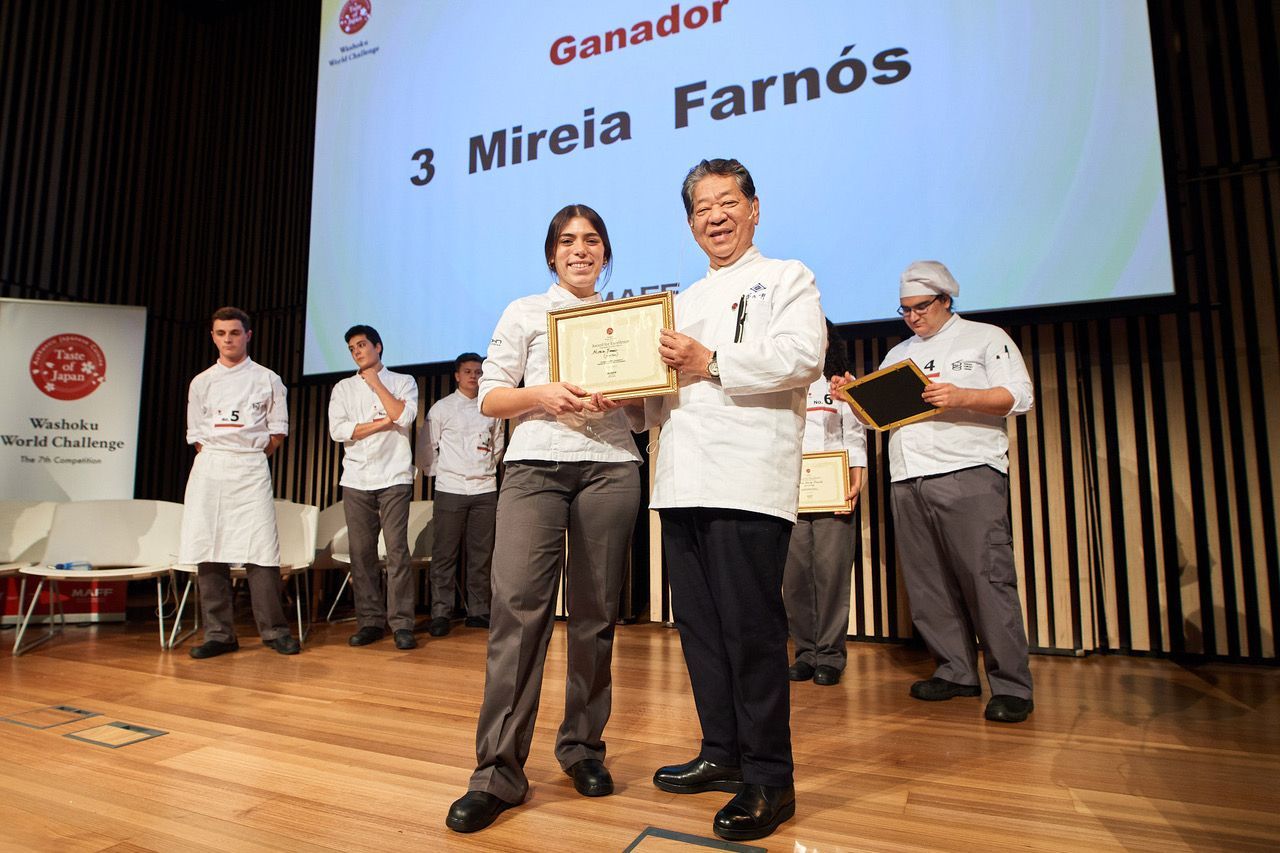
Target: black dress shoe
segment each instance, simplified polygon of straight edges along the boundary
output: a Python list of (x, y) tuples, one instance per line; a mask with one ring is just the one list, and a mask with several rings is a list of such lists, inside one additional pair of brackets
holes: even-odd
[(209, 640), (198, 646), (192, 647), (189, 651), (190, 657), (197, 659), (205, 659), (215, 657), (227, 653), (238, 651), (239, 647), (238, 641), (234, 639), (228, 642)]
[(446, 820), (446, 826), (456, 832), (467, 833), (478, 831), (492, 824), (501, 812), (515, 805), (486, 792), (478, 791), (470, 791), (451, 805)]
[(823, 686), (833, 686), (839, 683), (841, 676), (841, 671), (829, 665), (819, 665), (816, 669), (813, 678), (814, 683)]
[(776, 830), (779, 825), (793, 817), (795, 812), (795, 793), (792, 785), (778, 787), (746, 784), (739, 793), (718, 811), (713, 821), (713, 830), (716, 835), (727, 840), (751, 840), (766, 837)]
[(286, 634), (264, 642), (267, 645), (272, 648), (280, 654), (285, 655), (295, 655), (300, 653), (301, 649), (299, 641), (290, 635)]
[(385, 636), (385, 632), (382, 628), (370, 626), (366, 626), (358, 629), (356, 633), (349, 637), (349, 645), (354, 646), (361, 646), (370, 644), (379, 641)]
[(477, 628), (490, 629), (490, 619), (488, 615), (480, 616), (468, 616), (464, 622), (464, 626), (468, 628)]
[(734, 793), (743, 789), (741, 769), (736, 767), (725, 767), (716, 765), (699, 757), (687, 763), (663, 767), (656, 771), (653, 780), (655, 786), (670, 793), (687, 794), (715, 791)]
[(609, 772), (603, 763), (596, 759), (582, 759), (570, 766), (565, 772), (573, 778), (574, 786), (578, 793), (587, 797), (598, 797), (612, 794), (614, 790), (613, 781)]
[(965, 685), (956, 683), (937, 677), (913, 683), (910, 689), (910, 697), (924, 701), (940, 701), (958, 697), (973, 697), (981, 695), (981, 688), (977, 685)]
[(799, 682), (811, 680), (814, 676), (815, 672), (815, 668), (809, 663), (801, 661), (797, 661), (788, 668), (788, 676), (790, 680)]
[(451, 624), (449, 618), (441, 616), (432, 618), (429, 624), (428, 631), (431, 637), (442, 637), (450, 634)]
[(406, 629), (398, 629), (394, 631), (394, 644), (398, 650), (411, 650), (417, 647), (417, 642), (412, 630)]
[(985, 718), (991, 721), (1010, 723), (1018, 723), (1026, 720), (1034, 705), (1032, 699), (1003, 694), (992, 695), (986, 707)]

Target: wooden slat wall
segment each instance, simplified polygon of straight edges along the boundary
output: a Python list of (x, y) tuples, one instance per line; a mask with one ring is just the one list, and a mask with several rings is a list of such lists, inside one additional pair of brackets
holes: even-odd
[[(1011, 495), (1018, 569), (1032, 644), (1044, 651), (1200, 654), (1236, 660), (1274, 661), (1280, 616), (1280, 552), (1275, 494), (1280, 462), (1270, 427), (1280, 423), (1280, 352), (1280, 151), (1280, 4), (1272, 0), (1154, 0), (1150, 3), (1179, 297), (1173, 304), (1113, 317), (994, 318), (1012, 332), (1032, 368), (1038, 399), (1035, 411), (1011, 424)], [(289, 383), (293, 436), (275, 460), (278, 494), (324, 506), (337, 499), (338, 449), (327, 437), (324, 415), (332, 379), (304, 380), (301, 374), (319, 16), (318, 4), (298, 0), (20, 0), (0, 4), (0, 295), (146, 305), (149, 313), (138, 496), (180, 500), (190, 455), (181, 438), (186, 381), (211, 361), (206, 317), (218, 304), (240, 304), (257, 318), (253, 353)], [(897, 571), (882, 440), (875, 440), (855, 565), (851, 634), (870, 640), (910, 637), (910, 613)], [(899, 336), (897, 327), (846, 329), (858, 369), (870, 371)], [(452, 388), (449, 368), (419, 368), (424, 408)]]

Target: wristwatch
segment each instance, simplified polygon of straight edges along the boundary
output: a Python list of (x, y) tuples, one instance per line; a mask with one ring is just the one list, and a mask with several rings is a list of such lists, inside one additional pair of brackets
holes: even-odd
[(713, 378), (719, 378), (720, 374), (717, 358), (717, 354), (714, 350), (706, 367), (706, 372)]

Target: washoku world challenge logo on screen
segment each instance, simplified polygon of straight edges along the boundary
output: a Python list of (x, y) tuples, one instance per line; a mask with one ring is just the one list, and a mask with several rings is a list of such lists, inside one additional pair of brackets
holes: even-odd
[(348, 35), (353, 35), (360, 31), (370, 19), (372, 11), (371, 0), (348, 0), (343, 5), (339, 14), (338, 23), (341, 30)]
[(67, 401), (80, 399), (89, 395), (105, 381), (106, 361), (102, 349), (90, 338), (75, 333), (64, 333), (48, 338), (35, 349), (30, 362), (31, 378), (41, 392), (54, 399)]

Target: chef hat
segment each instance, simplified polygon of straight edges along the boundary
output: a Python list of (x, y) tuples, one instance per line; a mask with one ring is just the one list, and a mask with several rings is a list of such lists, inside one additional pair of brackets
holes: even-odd
[(900, 276), (900, 298), (941, 294), (945, 294), (952, 298), (958, 297), (959, 285), (945, 265), (936, 261), (917, 261), (910, 264)]

